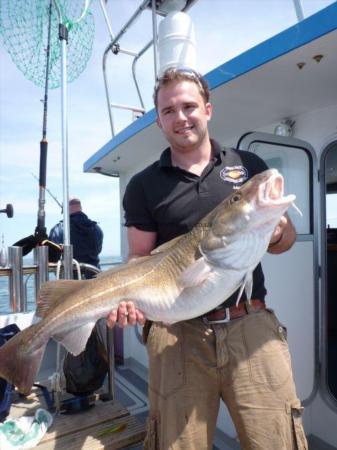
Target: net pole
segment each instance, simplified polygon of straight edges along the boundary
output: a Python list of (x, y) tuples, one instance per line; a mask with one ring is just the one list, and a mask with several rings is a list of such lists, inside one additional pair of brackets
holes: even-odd
[(61, 48), (61, 118), (62, 140), (62, 174), (63, 196), (63, 220), (64, 242), (64, 279), (72, 279), (72, 248), (70, 244), (70, 231), (69, 208), (69, 181), (68, 158), (68, 129), (67, 106), (67, 53), (68, 31), (67, 27), (63, 22), (62, 15), (56, 0), (53, 0), (56, 8), (59, 20), (59, 37)]

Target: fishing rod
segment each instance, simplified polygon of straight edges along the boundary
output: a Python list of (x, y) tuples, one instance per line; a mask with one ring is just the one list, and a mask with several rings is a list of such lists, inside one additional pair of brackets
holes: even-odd
[(48, 22), (48, 34), (46, 56), (46, 67), (45, 88), (43, 106), (43, 112), (42, 139), (40, 142), (40, 159), (39, 182), (39, 191), (38, 214), (37, 226), (35, 230), (35, 235), (38, 239), (41, 237), (46, 238), (45, 215), (45, 197), (46, 181), (47, 157), (48, 143), (46, 138), (47, 130), (47, 121), (48, 99), (49, 66), (50, 54), (51, 25), (52, 5), (52, 0), (50, 0)]
[(45, 223), (45, 200), (46, 180), (47, 158), (48, 143), (46, 138), (47, 132), (47, 121), (48, 99), (49, 64), (50, 58), (51, 25), (52, 7), (52, 0), (50, 0), (48, 15), (48, 32), (46, 54), (46, 64), (45, 87), (43, 105), (43, 114), (42, 137), (40, 144), (40, 155), (39, 178), (39, 190), (38, 211), (37, 224), (34, 235), (27, 236), (14, 244), (16, 246), (21, 246), (23, 256), (29, 253), (34, 248), (48, 238)]
[[(63, 211), (63, 207), (62, 203), (59, 202), (56, 196), (54, 196), (52, 192), (46, 187), (45, 188), (45, 189), (47, 192), (53, 199), (58, 205), (61, 209), (61, 213)], [(39, 179), (35, 174), (31, 172), (31, 174), (38, 182), (39, 180)]]

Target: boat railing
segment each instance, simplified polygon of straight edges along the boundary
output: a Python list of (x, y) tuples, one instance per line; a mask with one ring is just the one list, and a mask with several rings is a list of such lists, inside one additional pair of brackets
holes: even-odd
[[(169, 4), (169, 0), (144, 0), (130, 18), (115, 36), (111, 27), (106, 9), (104, 0), (100, 0), (101, 9), (102, 9), (106, 24), (108, 28), (111, 40), (103, 54), (102, 65), (103, 75), (108, 111), (112, 136), (113, 138), (115, 134), (112, 108), (127, 109), (131, 111), (133, 115), (133, 120), (137, 119), (145, 113), (145, 107), (137, 79), (136, 72), (136, 65), (138, 61), (151, 46), (153, 46), (154, 58), (154, 79), (156, 79), (158, 71), (157, 29), (157, 15), (166, 16), (171, 9)], [(107, 63), (107, 57), (112, 54), (117, 55), (120, 53), (133, 57), (132, 68), (132, 74), (136, 89), (140, 106), (123, 105), (111, 103), (109, 85), (106, 71)], [(134, 51), (120, 47), (119, 41), (126, 33), (145, 10), (151, 10), (152, 14), (152, 39), (139, 51)], [(180, 2), (182, 11), (186, 11), (198, 0), (186, 0)], [(177, 7), (179, 10), (179, 2), (176, 2)]]
[[(16, 246), (12, 246), (8, 248), (8, 264), (4, 267), (0, 267), (0, 277), (8, 277), (9, 285), (10, 311), (5, 312), (0, 314), (17, 313), (23, 313), (28, 312), (27, 303), (27, 287), (25, 277), (34, 275), (35, 281), (35, 304), (41, 285), (49, 280), (49, 274), (54, 273), (56, 279), (62, 278), (62, 262), (61, 260), (56, 263), (50, 263), (48, 259), (48, 246), (39, 246), (34, 249), (34, 264), (23, 265), (23, 260), (22, 247)], [(114, 353), (113, 330), (106, 326), (108, 365), (108, 391), (106, 394), (106, 399), (114, 399)], [(61, 399), (61, 391), (59, 384), (61, 370), (61, 355), (60, 344), (57, 344), (56, 357), (56, 370), (52, 379), (52, 389), (55, 400), (56, 413), (60, 411)], [(73, 260), (73, 274), (80, 279), (82, 273), (87, 277), (99, 273), (101, 270), (95, 266)]]
[[(62, 264), (58, 263), (52, 263), (48, 261), (48, 246), (39, 246), (34, 249), (34, 260), (33, 264), (24, 265), (22, 251), (22, 247), (12, 246), (8, 248), (8, 264), (4, 267), (0, 267), (0, 277), (7, 277), (9, 289), (9, 310), (5, 313), (20, 313), (28, 311), (27, 290), (27, 283), (30, 276), (34, 276), (35, 296), (35, 302), (42, 284), (49, 280), (49, 275), (54, 274), (56, 279), (62, 277)], [(100, 269), (92, 265), (84, 263), (78, 263), (74, 260), (73, 267), (74, 278), (80, 278), (82, 273), (95, 275), (100, 272)]]

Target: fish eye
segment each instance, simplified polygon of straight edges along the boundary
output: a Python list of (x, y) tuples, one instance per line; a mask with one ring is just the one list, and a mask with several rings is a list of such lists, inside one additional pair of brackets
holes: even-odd
[(230, 201), (231, 205), (233, 203), (239, 202), (241, 199), (241, 194), (239, 193), (234, 194), (231, 198)]

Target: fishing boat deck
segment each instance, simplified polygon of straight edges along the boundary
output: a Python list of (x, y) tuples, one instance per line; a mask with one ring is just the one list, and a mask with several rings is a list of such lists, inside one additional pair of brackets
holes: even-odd
[[(61, 407), (61, 412), (55, 415), (52, 425), (36, 447), (40, 450), (73, 450), (124, 449), (135, 448), (136, 445), (141, 443), (145, 435), (145, 425), (142, 419), (130, 414), (129, 410), (119, 402), (111, 400), (103, 401), (100, 394), (96, 393), (89, 398), (93, 406), (86, 410), (74, 413), (66, 413)], [(48, 408), (40, 388), (34, 387), (31, 394), (27, 398), (16, 393), (10, 412), (11, 418), (25, 416), (33, 416), (37, 408)], [(62, 393), (62, 401), (70, 396)]]
[[(101, 393), (97, 392), (89, 400), (94, 401), (95, 406), (87, 410), (74, 414), (67, 414), (61, 413), (55, 416), (53, 423), (44, 437), (36, 447), (39, 450), (73, 450), (124, 449), (141, 450), (145, 432), (145, 422), (148, 414), (147, 383), (145, 375), (133, 366), (117, 366), (115, 373), (115, 401), (110, 400), (106, 401), (101, 400), (103, 389)], [(47, 409), (47, 405), (40, 389), (34, 387), (30, 396), (21, 398), (17, 393), (11, 408), (9, 417), (32, 416), (37, 408), (43, 408)], [(217, 429), (216, 431), (212, 450), (240, 450), (240, 446), (237, 440), (223, 433)], [(317, 437), (310, 435), (308, 439), (310, 450), (334, 450), (334, 448), (321, 441)], [(61, 395), (63, 399), (72, 397), (65, 393)], [(41, 381), (40, 384), (48, 385), (49, 384)]]
[[(147, 374), (137, 365), (127, 364), (115, 367), (114, 388), (115, 401), (104, 401), (100, 400), (102, 392), (106, 393), (106, 388), (94, 394), (95, 406), (88, 410), (74, 414), (65, 414), (61, 413), (55, 417), (52, 425), (44, 437), (37, 446), (37, 450), (73, 450), (124, 449), (141, 450), (143, 440), (145, 436), (145, 423), (148, 413), (147, 384)], [(30, 396), (26, 397), (17, 397), (11, 408), (10, 417), (17, 417), (25, 415), (33, 415), (36, 408), (43, 408), (47, 409), (47, 405), (40, 389), (34, 387)], [(213, 450), (239, 450), (240, 446), (236, 440), (217, 430), (214, 441)], [(70, 398), (69, 394), (63, 393), (62, 399)], [(49, 382), (41, 380), (40, 384), (48, 386)], [(115, 429), (120, 431), (111, 432)]]

